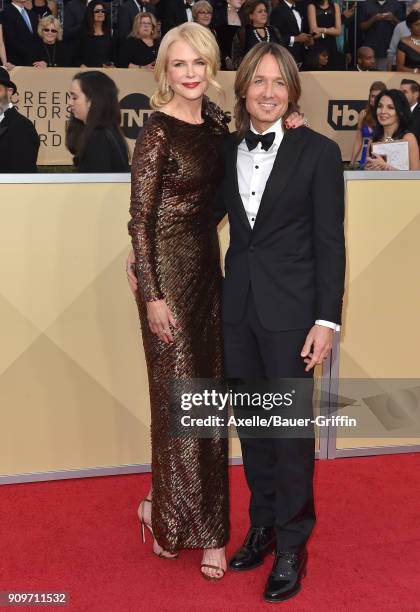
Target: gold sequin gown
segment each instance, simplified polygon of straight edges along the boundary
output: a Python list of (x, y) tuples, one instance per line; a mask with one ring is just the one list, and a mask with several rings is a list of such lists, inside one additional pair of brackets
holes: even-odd
[[(152, 524), (156, 540), (167, 551), (174, 552), (182, 548), (220, 548), (227, 542), (229, 530), (227, 465), (228, 440), (216, 429), (211, 438), (171, 437), (169, 418), (169, 386), (172, 379), (222, 377), (222, 344), (220, 310), (222, 276), (217, 230), (213, 217), (213, 198), (223, 174), (222, 142), (227, 131), (225, 114), (207, 99), (203, 104), (203, 124), (193, 125), (159, 112), (154, 112), (140, 134), (135, 148), (132, 165), (132, 184), (129, 228), (136, 259), (139, 289), (137, 301), (148, 372), (151, 414), (152, 478), (153, 493)], [(146, 302), (164, 298), (178, 325), (171, 345), (164, 344), (151, 332), (147, 321)]]

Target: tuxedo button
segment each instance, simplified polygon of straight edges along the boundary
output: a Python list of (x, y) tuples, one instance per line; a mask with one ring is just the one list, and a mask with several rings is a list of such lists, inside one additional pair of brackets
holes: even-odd
[(253, 195), (255, 195), (255, 191), (254, 191), (250, 193)]

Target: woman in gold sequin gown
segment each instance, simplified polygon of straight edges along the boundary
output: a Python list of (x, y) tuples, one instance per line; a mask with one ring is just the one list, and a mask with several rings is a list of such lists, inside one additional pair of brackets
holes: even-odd
[[(150, 394), (152, 463), (151, 517), (155, 552), (167, 557), (183, 548), (204, 548), (202, 572), (205, 577), (217, 579), (223, 576), (226, 565), (224, 547), (229, 534), (227, 465), (228, 441), (217, 429), (211, 438), (173, 437), (170, 431), (169, 406), (170, 381), (174, 379), (217, 378), (222, 377), (222, 348), (220, 306), (222, 278), (217, 230), (213, 217), (213, 197), (223, 173), (222, 142), (227, 132), (226, 115), (203, 95), (216, 71), (218, 50), (211, 33), (197, 24), (185, 24), (168, 33), (162, 41), (155, 70), (158, 88), (151, 100), (152, 107), (159, 109), (150, 116), (137, 141), (132, 164), (132, 185), (129, 230), (132, 239), (138, 284), (137, 300), (148, 373)], [(147, 510), (143, 503), (142, 516)]]

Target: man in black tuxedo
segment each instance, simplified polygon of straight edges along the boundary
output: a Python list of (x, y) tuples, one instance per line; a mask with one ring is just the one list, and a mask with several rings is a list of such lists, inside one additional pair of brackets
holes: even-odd
[(26, 0), (15, 0), (10, 4), (6, 4), (2, 13), (2, 23), (3, 33), (8, 61), (15, 66), (32, 66), (35, 59), (35, 46), (38, 39), (37, 31), (38, 23), (38, 19), (31, 11), (27, 11), (24, 6)]
[(161, 21), (162, 26), (161, 27), (162, 35), (166, 34), (171, 29), (188, 21), (193, 21), (192, 12), (192, 8), (195, 0), (160, 0), (158, 7), (158, 15)]
[(8, 72), (4, 69), (0, 67), (0, 173), (32, 173), (37, 171), (36, 162), (40, 143), (38, 135), (31, 121), (20, 114), (17, 111), (11, 102), (11, 98), (16, 92), (16, 86), (10, 79)]
[(420, 102), (419, 104), (420, 87), (419, 83), (412, 79), (403, 79), (400, 85), (400, 89), (405, 95), (410, 106), (412, 122), (411, 125), (411, 130), (415, 135), (420, 147)]
[[(345, 272), (344, 215), (344, 183), (340, 150), (333, 141), (305, 127), (284, 130), (282, 118), (298, 108), (300, 89), (299, 75), (293, 58), (284, 48), (272, 43), (261, 43), (254, 47), (240, 66), (235, 81), (237, 132), (228, 136), (225, 153), (225, 179), (217, 197), (216, 220), (220, 221), (227, 212), (230, 226), (230, 244), (226, 256), (222, 308), (226, 377), (252, 386), (260, 379), (276, 384), (281, 379), (302, 379), (312, 387), (313, 367), (329, 356), (334, 331), (340, 327)], [(264, 600), (278, 602), (290, 598), (299, 591), (307, 560), (306, 544), (315, 522), (313, 493), (314, 441), (310, 422), (308, 429), (301, 437), (267, 437), (266, 433), (247, 436), (239, 430), (245, 474), (251, 492), (250, 511), (250, 527), (242, 547), (231, 559), (229, 567), (237, 571), (251, 570), (261, 564), (268, 553), (276, 549), (273, 566), (265, 587)], [(299, 415), (313, 420), (312, 400), (307, 398), (299, 406)]]
[(121, 42), (128, 37), (132, 29), (134, 19), (139, 12), (148, 12), (155, 15), (155, 10), (154, 6), (147, 2), (143, 2), (140, 0), (126, 0), (120, 5), (118, 16), (118, 37)]
[(296, 62), (302, 63), (304, 58), (305, 47), (312, 45), (313, 41), (312, 37), (309, 33), (309, 27), (307, 22), (306, 11), (302, 10), (298, 4), (293, 0), (281, 0), (278, 5), (273, 10), (270, 17), (270, 24), (274, 26), (278, 29), (287, 48), (293, 56)]

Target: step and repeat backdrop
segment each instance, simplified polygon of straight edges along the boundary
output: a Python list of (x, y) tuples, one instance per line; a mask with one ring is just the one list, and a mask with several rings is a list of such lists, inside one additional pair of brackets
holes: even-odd
[[(324, 73), (301, 73), (303, 92), (301, 100), (301, 108), (313, 129), (335, 140), (340, 146), (344, 160), (349, 160), (360, 111), (365, 107), (371, 82), (382, 79), (389, 87), (398, 88), (402, 78), (407, 75), (385, 72), (336, 72)], [(66, 165), (72, 163), (72, 158), (65, 146), (65, 129), (69, 114), (69, 90), (72, 78), (78, 69), (70, 68), (50, 68), (43, 70), (18, 66), (11, 73), (12, 80), (16, 83), (18, 91), (12, 100), (20, 112), (33, 121), (41, 139), (41, 146), (38, 161), (39, 165)], [(106, 73), (115, 80), (119, 89), (123, 132), (132, 151), (139, 132), (152, 111), (149, 105), (149, 99), (155, 87), (153, 73), (147, 70), (115, 69), (106, 69)], [(235, 74), (231, 72), (219, 72), (218, 79), (224, 90), (224, 95), (217, 95), (215, 91), (209, 90), (209, 96), (226, 111), (232, 113), (234, 104), (233, 85)], [(419, 75), (409, 75), (416, 77), (420, 81)], [(234, 130), (233, 120), (230, 129)]]

